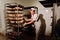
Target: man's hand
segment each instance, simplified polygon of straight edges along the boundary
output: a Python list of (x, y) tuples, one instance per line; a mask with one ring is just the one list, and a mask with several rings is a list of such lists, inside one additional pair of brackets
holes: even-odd
[(25, 23), (22, 25), (25, 26), (29, 24)]

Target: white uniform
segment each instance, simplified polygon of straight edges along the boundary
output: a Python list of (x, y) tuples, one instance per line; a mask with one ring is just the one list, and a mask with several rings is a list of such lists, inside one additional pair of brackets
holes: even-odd
[(31, 18), (35, 21), (37, 21), (38, 17), (37, 19), (37, 14), (34, 14), (34, 16), (33, 14)]
[[(40, 19), (37, 23), (38, 15), (39, 14), (35, 14), (30, 17), (35, 21), (34, 23), (36, 31), (36, 40), (38, 39), (38, 32), (41, 24)], [(34, 10), (36, 9), (32, 8), (30, 9)]]
[(34, 21), (35, 29), (37, 27), (36, 23), (38, 18), (37, 14), (32, 15), (31, 17), (35, 22)]

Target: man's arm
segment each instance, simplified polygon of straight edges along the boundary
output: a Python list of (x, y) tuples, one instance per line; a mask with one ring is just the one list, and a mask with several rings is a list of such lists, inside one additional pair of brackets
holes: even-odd
[(27, 23), (24, 23), (24, 26), (30, 24), (34, 23), (35, 22), (32, 18), (31, 21)]
[(31, 24), (35, 22), (35, 20), (31, 19), (31, 21), (26, 24)]
[(31, 21), (33, 19), (29, 19), (25, 18), (26, 21)]

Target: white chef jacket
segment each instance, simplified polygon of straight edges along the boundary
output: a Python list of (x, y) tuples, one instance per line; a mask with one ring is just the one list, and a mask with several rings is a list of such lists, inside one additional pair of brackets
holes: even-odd
[(35, 21), (34, 23), (36, 31), (36, 40), (37, 40), (38, 36), (38, 32), (41, 24), (40, 19), (37, 23), (38, 18), (38, 14), (35, 14), (30, 17)]
[(33, 14), (31, 18), (36, 22), (38, 18), (37, 19), (37, 14), (34, 14), (34, 16)]
[(35, 29), (37, 27), (36, 23), (38, 18), (37, 14), (35, 14), (31, 16), (32, 20), (36, 21), (34, 23)]

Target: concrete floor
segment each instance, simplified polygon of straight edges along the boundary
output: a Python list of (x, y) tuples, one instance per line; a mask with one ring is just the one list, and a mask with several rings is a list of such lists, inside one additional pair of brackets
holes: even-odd
[[(7, 36), (0, 35), (0, 40), (7, 40), (6, 37)], [(45, 36), (45, 38), (44, 36), (45, 40), (51, 40), (51, 37)]]
[(6, 37), (1, 35), (0, 36), (0, 40), (6, 40)]
[[(0, 40), (7, 40), (5, 36), (0, 35)], [(52, 40), (49, 38), (47, 36), (45, 40)]]

